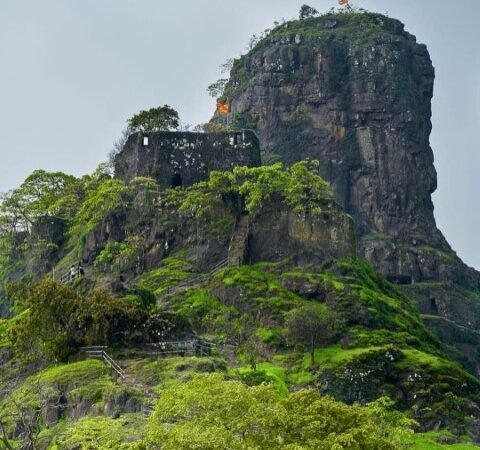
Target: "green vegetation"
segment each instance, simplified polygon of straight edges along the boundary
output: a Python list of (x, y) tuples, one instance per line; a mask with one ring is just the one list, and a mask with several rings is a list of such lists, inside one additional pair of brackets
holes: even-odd
[(78, 183), (75, 177), (59, 172), (47, 172), (43, 170), (36, 170), (16, 189), (3, 196), (0, 211), (3, 231), (15, 232), (25, 230), (30, 231), (35, 221), (44, 216), (54, 216), (64, 218), (71, 218), (75, 212), (74, 208), (78, 201)]
[(224, 381), (222, 375), (212, 374), (210, 375), (197, 375), (191, 382), (165, 390), (150, 421), (147, 444), (153, 446), (161, 444), (164, 450), (178, 450), (196, 448), (222, 450), (226, 448), (237, 449), (251, 448), (271, 449), (273, 444), (278, 449), (299, 448), (321, 450), (341, 449), (346, 445), (353, 448), (384, 449), (393, 449), (398, 448), (389, 437), (379, 436), (378, 427), (368, 411), (359, 407), (347, 407), (327, 398), (322, 398), (314, 391), (300, 391), (281, 399), (272, 387), (265, 385), (247, 387), (241, 383), (233, 381)]
[(303, 20), (317, 16), (319, 13), (316, 9), (304, 4), (300, 9), (299, 16), (299, 20)]
[(121, 209), (126, 203), (125, 197), (128, 192), (128, 189), (121, 180), (107, 178), (94, 187), (96, 188), (90, 190), (77, 215), (71, 233), (76, 236), (84, 236), (97, 228), (107, 216), (113, 214)]
[[(143, 305), (120, 299), (100, 290), (94, 290), (87, 296), (82, 296), (70, 287), (50, 280), (41, 280), (32, 284), (11, 284), (8, 289), (9, 296), (15, 300), (15, 308), (25, 311), (14, 326), (7, 330), (7, 337), (15, 347), (18, 356), (26, 356), (35, 357), (39, 354), (54, 360), (65, 360), (82, 345), (108, 345), (114, 343), (128, 343), (135, 334), (134, 330), (149, 319), (148, 311)], [(154, 329), (160, 324), (151, 323), (150, 326)], [(147, 327), (147, 332), (154, 331)]]
[(317, 215), (332, 205), (333, 199), (329, 184), (318, 175), (318, 161), (305, 161), (294, 164), (291, 168), (284, 168), (280, 163), (272, 165), (252, 168), (244, 167), (237, 167), (231, 172), (211, 172), (208, 181), (202, 182), (184, 191), (172, 190), (164, 201), (167, 206), (176, 206), (185, 211), (190, 211), (197, 215), (204, 215), (214, 207), (222, 198), (240, 196), (245, 199), (245, 208), (252, 215), (259, 213), (266, 204), (274, 204), (282, 201), (300, 215)]
[(121, 418), (115, 419), (109, 417), (87, 416), (68, 426), (58, 427), (57, 432), (50, 447), (53, 450), (58, 450), (68, 448), (110, 450), (126, 450), (135, 448), (132, 442), (139, 441), (143, 436), (145, 425), (145, 420), (142, 414), (125, 414)]
[(155, 293), (157, 295), (167, 292), (171, 288), (184, 281), (194, 275), (192, 265), (177, 257), (169, 257), (162, 261), (160, 268), (145, 273), (137, 280), (136, 284)]
[[(468, 441), (470, 440), (466, 438), (464, 443), (453, 443), (459, 438), (452, 438), (452, 434), (445, 432), (430, 432), (428, 433), (418, 433), (413, 436), (413, 444), (411, 447), (412, 450), (435, 450), (439, 449), (462, 450), (472, 450), (472, 448), (478, 448), (478, 446)], [(443, 439), (445, 443), (439, 443), (438, 439), (442, 440)]]
[[(357, 448), (397, 448), (409, 444), (413, 439), (408, 430), (413, 424), (402, 412), (429, 429), (436, 425), (466, 433), (479, 395), (479, 381), (443, 355), (440, 344), (427, 330), (413, 302), (361, 260), (324, 260), (303, 264), (293, 258), (219, 269), (211, 278), (205, 274), (225, 257), (237, 214), (249, 212), (253, 223), (273, 210), (294, 211), (297, 220), (322, 222), (338, 212), (328, 184), (318, 175), (318, 162), (306, 161), (285, 169), (280, 164), (252, 169), (240, 167), (226, 173), (212, 172), (208, 180), (188, 188), (162, 190), (152, 178), (135, 178), (128, 185), (114, 179), (104, 165), (91, 176), (78, 179), (54, 175), (66, 181), (27, 202), (32, 223), (28, 230), (9, 228), (0, 237), (1, 278), (14, 271), (24, 276), (24, 282), (10, 285), (5, 297), (13, 306), (11, 318), (0, 320), (0, 357), (7, 361), (0, 381), (15, 382), (9, 397), (36, 412), (30, 421), (31, 437), (54, 448), (153, 448), (161, 442), (165, 448), (187, 448), (187, 438), (200, 448), (320, 448), (350, 447)], [(199, 336), (217, 344), (208, 358), (175, 357), (162, 359), (145, 357), (144, 343), (193, 338)], [(51, 366), (31, 376), (32, 365), (77, 359), (79, 346), (105, 344), (129, 375), (127, 386), (113, 382), (102, 362), (87, 361)], [(68, 286), (41, 278), (55, 263), (59, 272), (78, 262), (79, 254), (87, 255), (86, 276)], [(61, 397), (68, 405), (48, 429), (42, 418), (45, 405), (55, 405)], [(10, 431), (26, 412), (12, 403), (1, 421)], [(56, 245), (46, 264), (34, 251), (38, 243)], [(141, 406), (157, 408), (149, 422), (138, 413)], [(55, 240), (49, 226), (61, 219)], [(42, 185), (49, 175), (45, 173), (30, 182)], [(417, 446), (429, 441), (430, 436), (415, 436)], [(7, 202), (3, 213), (7, 222), (13, 207)], [(62, 205), (62, 198), (71, 192), (69, 209)], [(46, 223), (40, 205), (50, 205)], [(370, 406), (348, 407), (338, 401)], [(83, 411), (72, 418), (71, 408)]]
[(179, 120), (178, 111), (167, 105), (162, 106), (141, 111), (128, 120), (128, 130), (133, 133), (136, 132), (140, 132), (146, 134), (154, 132), (174, 130), (179, 127)]
[(288, 338), (295, 344), (299, 344), (309, 349), (311, 357), (311, 364), (315, 364), (315, 350), (320, 347), (324, 347), (335, 340), (335, 336), (339, 334), (342, 325), (339, 316), (332, 312), (328, 311), (320, 311), (316, 306), (308, 306), (292, 310), (287, 316), (286, 323)]

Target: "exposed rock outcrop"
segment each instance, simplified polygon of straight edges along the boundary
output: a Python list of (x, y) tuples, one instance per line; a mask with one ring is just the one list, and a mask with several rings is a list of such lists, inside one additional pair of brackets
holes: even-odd
[[(227, 91), (231, 107), (231, 121), (239, 118), (250, 123), (259, 137), (264, 162), (279, 160), (289, 165), (305, 158), (319, 159), (322, 175), (331, 182), (336, 199), (355, 219), (359, 236), (359, 253), (393, 281), (403, 284), (420, 283), (419, 289), (410, 288), (409, 292), (419, 301), (421, 313), (438, 315), (470, 330), (479, 329), (473, 318), (480, 316), (480, 303), (477, 298), (480, 276), (459, 259), (436, 226), (431, 195), (438, 185), (429, 138), (431, 130), (431, 101), (433, 93), (434, 71), (426, 46), (418, 43), (399, 21), (381, 15), (356, 13), (333, 15), (286, 23), (276, 28), (248, 54), (235, 61)], [(443, 283), (440, 296), (437, 284), (432, 291), (421, 283)], [(478, 357), (467, 352), (471, 361), (478, 362)], [(435, 300), (437, 308), (430, 307)]]

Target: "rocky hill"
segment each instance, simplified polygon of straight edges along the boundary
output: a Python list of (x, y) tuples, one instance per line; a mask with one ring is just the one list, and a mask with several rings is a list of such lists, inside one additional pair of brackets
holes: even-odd
[(331, 183), (337, 201), (355, 220), (359, 237), (359, 254), (392, 281), (405, 286), (404, 291), (417, 300), (421, 312), (442, 340), (456, 348), (448, 350), (478, 374), (480, 364), (477, 352), (480, 310), (479, 296), (480, 274), (464, 264), (451, 248), (436, 225), (431, 197), (437, 186), (433, 153), (429, 143), (431, 128), (431, 101), (433, 93), (434, 71), (426, 46), (417, 42), (398, 20), (375, 14), (344, 14), (289, 22), (276, 28), (246, 55), (235, 61), (225, 93), (230, 102), (230, 120), (242, 120), (254, 129), (260, 141), (263, 161), (280, 161), (288, 165), (306, 158), (320, 160), (320, 174)]
[(57, 172), (36, 171), (2, 201), (0, 213), (0, 270), (2, 315), (0, 329), (0, 449), (225, 449), (360, 449), (441, 448), (447, 443), (458, 449), (472, 448), (480, 439), (480, 381), (477, 376), (478, 274), (458, 260), (435, 225), (431, 195), (437, 185), (429, 138), (433, 71), (425, 46), (417, 44), (398, 21), (375, 14), (349, 12), (294, 21), (279, 25), (246, 55), (235, 61), (223, 98), (231, 107), (225, 131), (213, 133), (159, 132), (132, 134), (114, 161), (115, 173), (103, 164), (93, 174), (77, 178)]

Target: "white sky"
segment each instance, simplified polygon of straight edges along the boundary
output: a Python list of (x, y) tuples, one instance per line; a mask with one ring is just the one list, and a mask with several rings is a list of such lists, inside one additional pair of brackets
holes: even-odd
[[(184, 123), (195, 124), (209, 120), (214, 107), (204, 88), (220, 76), (220, 64), (244, 51), (250, 36), (271, 26), (274, 20), (294, 18), (304, 1), (323, 12), (337, 4), (337, 0), (177, 0), (173, 1), (157, 0), (0, 0), (0, 191), (5, 191), (18, 185), (33, 169), (60, 170), (77, 175), (91, 172), (106, 156), (128, 118), (141, 109), (168, 104), (178, 109)], [(436, 69), (432, 142), (440, 186), (434, 197), (438, 224), (454, 248), (467, 263), (480, 269), (480, 240), (477, 233), (480, 214), (476, 205), (480, 164), (477, 139), (480, 122), (480, 54), (478, 46), (480, 2), (452, 0), (355, 0), (355, 5), (390, 15), (403, 21), (407, 29), (428, 46)]]

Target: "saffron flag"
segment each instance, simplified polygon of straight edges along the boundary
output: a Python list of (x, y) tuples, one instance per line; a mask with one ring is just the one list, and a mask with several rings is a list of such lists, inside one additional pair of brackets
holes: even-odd
[(348, 5), (349, 1), (350, 0), (338, 0), (339, 5)]
[(228, 102), (217, 102), (216, 104), (216, 108), (219, 113), (223, 115), (224, 115), (228, 114), (229, 110), (229, 106)]

